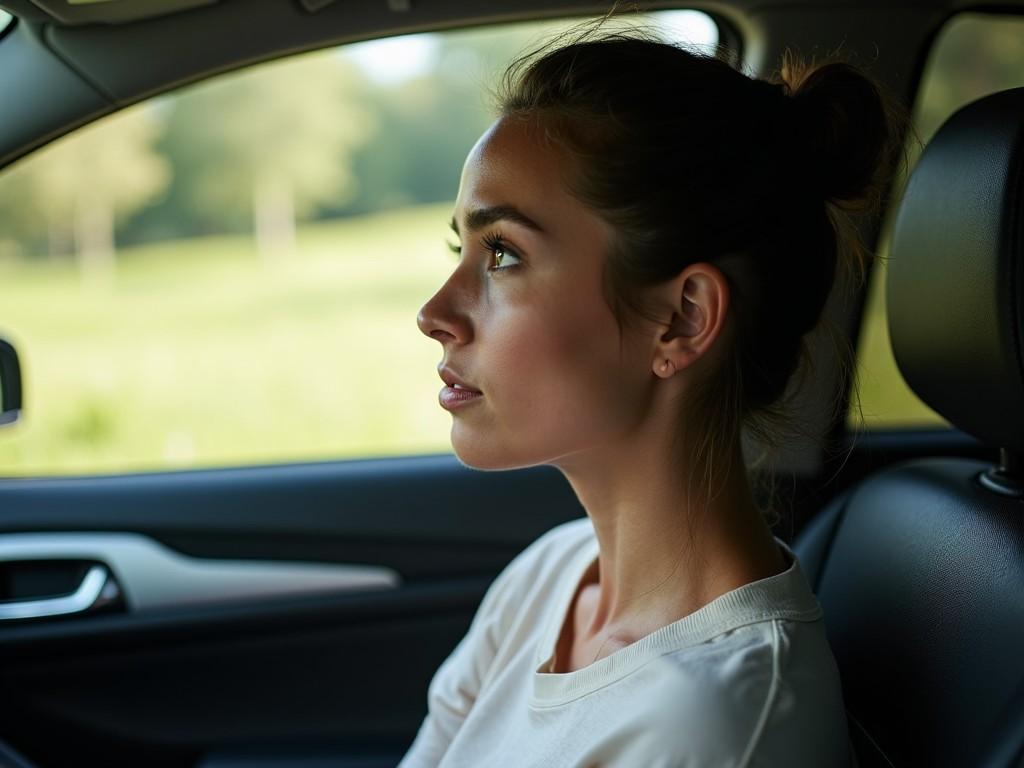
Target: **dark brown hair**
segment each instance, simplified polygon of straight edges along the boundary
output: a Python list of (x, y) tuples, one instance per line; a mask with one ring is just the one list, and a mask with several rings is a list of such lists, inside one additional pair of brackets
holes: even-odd
[[(789, 54), (768, 81), (747, 77), (721, 57), (666, 43), (643, 31), (601, 32), (591, 28), (549, 43), (515, 60), (507, 69), (497, 95), (498, 112), (504, 117), (531, 120), (571, 158), (570, 191), (614, 227), (617, 240), (605, 263), (605, 296), (621, 328), (642, 316), (659, 322), (643, 304), (644, 289), (671, 279), (692, 263), (708, 261), (720, 269), (729, 281), (734, 343), (715, 372), (685, 402), (687, 464), (704, 472), (703, 484), (710, 494), (712, 465), (723, 483), (732, 468), (723, 465), (744, 427), (764, 446), (775, 448), (800, 428), (787, 419), (785, 391), (799, 369), (801, 380), (811, 365), (804, 336), (821, 322), (823, 309), (840, 270), (862, 281), (868, 256), (847, 213), (874, 211), (896, 167), (905, 118), (879, 85), (857, 67), (839, 60), (810, 65)], [(844, 385), (853, 368), (850, 345), (838, 342)]]

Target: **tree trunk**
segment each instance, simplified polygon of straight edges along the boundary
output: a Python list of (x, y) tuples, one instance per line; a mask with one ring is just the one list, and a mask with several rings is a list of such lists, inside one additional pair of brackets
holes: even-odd
[(253, 192), (253, 213), (255, 236), (257, 249), (264, 263), (269, 265), (292, 258), (296, 251), (296, 229), (293, 192), (290, 183), (284, 178), (265, 173), (257, 179)]
[(74, 252), (73, 235), (69, 230), (67, 219), (58, 215), (52, 207), (47, 214), (47, 236), (48, 256), (52, 261), (65, 257)]
[(82, 282), (93, 289), (107, 290), (112, 287), (116, 274), (116, 267), (114, 233), (114, 213), (109, 201), (93, 192), (82, 191), (76, 202), (74, 214), (74, 226), (75, 246)]

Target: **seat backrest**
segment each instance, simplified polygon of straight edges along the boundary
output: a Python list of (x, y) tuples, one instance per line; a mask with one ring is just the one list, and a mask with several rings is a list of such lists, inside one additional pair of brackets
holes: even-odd
[(1008, 768), (1024, 764), (1024, 364), (1024, 88), (982, 98), (951, 116), (928, 145), (909, 182), (898, 215), (888, 264), (887, 291), (890, 336), (900, 372), (919, 396), (954, 425), (1000, 451), (1000, 467), (973, 460), (942, 458), (914, 460), (877, 472), (833, 502), (802, 531), (793, 545), (824, 609), (828, 636), (841, 673), (853, 744), (861, 766)]

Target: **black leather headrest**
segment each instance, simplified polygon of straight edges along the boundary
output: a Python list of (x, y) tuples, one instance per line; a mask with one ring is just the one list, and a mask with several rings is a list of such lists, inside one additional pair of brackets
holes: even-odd
[(956, 112), (940, 129), (925, 150), (909, 181), (897, 218), (888, 267), (887, 298), (890, 337), (896, 361), (906, 381), (922, 400), (960, 429), (993, 446), (1024, 452), (1024, 362), (1022, 358), (1022, 329), (1024, 238), (1024, 87), (985, 97)]

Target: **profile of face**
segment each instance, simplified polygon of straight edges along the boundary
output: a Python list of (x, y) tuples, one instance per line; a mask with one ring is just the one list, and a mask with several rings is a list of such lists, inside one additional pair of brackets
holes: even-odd
[(482, 469), (503, 469), (541, 464), (564, 466), (590, 452), (628, 447), (632, 434), (650, 417), (653, 392), (659, 378), (651, 373), (659, 335), (620, 329), (602, 291), (603, 264), (612, 245), (612, 227), (570, 193), (566, 186), (566, 162), (558, 148), (539, 140), (535, 123), (502, 117), (480, 138), (465, 161), (452, 223), (460, 242), (460, 256), (454, 271), (417, 314), (419, 329), (442, 344), (441, 376), (450, 384), (456, 381), (480, 395), (446, 387), (441, 394), (441, 404), (452, 412), (451, 442), (462, 463)]

